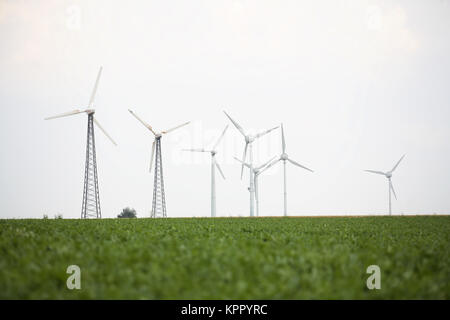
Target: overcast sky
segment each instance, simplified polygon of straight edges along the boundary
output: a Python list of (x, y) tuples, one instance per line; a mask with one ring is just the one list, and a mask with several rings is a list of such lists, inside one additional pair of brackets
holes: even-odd
[[(66, 218), (80, 218), (83, 185), (87, 119), (85, 114), (48, 121), (44, 117), (87, 106), (99, 67), (104, 67), (96, 98), (96, 117), (118, 144), (116, 148), (97, 128), (96, 139), (100, 194), (103, 217), (116, 217), (125, 206), (136, 208), (139, 217), (150, 216), (153, 176), (148, 172), (152, 135), (127, 112), (130, 107), (157, 130), (164, 130), (189, 120), (192, 124), (163, 137), (162, 146), (168, 216), (210, 216), (210, 155), (182, 153), (182, 148), (209, 147), (229, 122), (222, 111), (226, 110), (244, 129), (255, 132), (284, 123), (288, 155), (316, 172), (312, 173), (288, 164), (288, 213), (292, 215), (379, 214), (388, 211), (388, 186), (384, 177), (366, 173), (364, 169), (388, 171), (406, 153), (392, 179), (398, 198), (393, 204), (393, 213), (450, 213), (450, 3), (446, 1), (263, 1), (259, 0), (187, 1), (38, 1), (0, 0), (0, 165), (0, 218), (34, 218), (61, 213)], [(217, 155), (227, 179), (217, 177), (217, 210), (219, 216), (249, 215), (248, 171), (240, 181), (240, 167), (232, 156), (242, 156), (244, 141), (231, 124)], [(283, 215), (283, 173), (281, 162), (260, 176), (260, 215)], [(276, 130), (254, 143), (255, 165), (281, 153), (280, 131)]]

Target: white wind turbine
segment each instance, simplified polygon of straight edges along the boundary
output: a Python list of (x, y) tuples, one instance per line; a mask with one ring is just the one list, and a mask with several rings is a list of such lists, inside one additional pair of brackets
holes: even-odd
[(252, 169), (249, 163), (243, 162), (239, 159), (235, 157), (234, 156), (235, 159), (246, 166), (249, 170), (253, 170), (254, 182), (255, 189), (256, 209), (256, 216), (259, 216), (259, 197), (258, 178), (259, 176), (263, 170), (263, 168), (269, 164), (269, 163), (275, 159), (275, 157), (272, 158), (263, 164)]
[(286, 146), (285, 141), (283, 124), (281, 124), (282, 146), (282, 153), (279, 158), (274, 161), (267, 166), (262, 170), (261, 169), (261, 173), (280, 161), (283, 161), (284, 177), (284, 216), (287, 216), (287, 192), (286, 173), (286, 161), (288, 161), (294, 165), (307, 170), (311, 172), (313, 172), (314, 171), (300, 164), (289, 158), (287, 154), (286, 153)]
[(228, 128), (228, 125), (227, 125), (218, 139), (214, 145), (211, 150), (199, 149), (183, 149), (183, 151), (200, 152), (205, 152), (210, 153), (211, 157), (211, 217), (216, 217), (216, 193), (215, 172), (216, 166), (224, 180), (225, 178), (223, 172), (220, 167), (215, 158), (215, 157), (217, 153), (217, 147), (222, 139), (225, 133)]
[(386, 172), (370, 170), (366, 170), (364, 171), (368, 172), (385, 176), (388, 180), (389, 196), (389, 215), (393, 214), (392, 213), (391, 198), (391, 190), (394, 195), (395, 199), (397, 199), (397, 197), (391, 180), (392, 176), (392, 174), (397, 167), (400, 163), (404, 157), (406, 155), (403, 155), (400, 159), (390, 171)]
[(152, 132), (155, 138), (152, 145), (152, 150), (150, 163), (149, 170), (151, 172), (154, 156), (155, 158), (155, 149), (156, 151), (155, 169), (154, 178), (153, 199), (151, 217), (157, 217), (161, 216), (163, 217), (167, 217), (166, 208), (164, 188), (164, 184), (162, 164), (161, 144), (161, 140), (162, 136), (166, 134), (184, 126), (191, 122), (187, 122), (167, 130), (159, 132), (155, 132), (152, 127), (135, 114), (132, 110), (129, 109), (129, 112), (140, 122), (148, 129)]
[[(249, 149), (249, 161), (248, 163), (250, 167), (250, 180), (249, 184), (250, 184), (249, 188), (250, 196), (250, 216), (254, 216), (254, 210), (255, 194), (253, 174), (253, 158), (252, 143), (257, 139), (278, 128), (278, 126), (264, 131), (259, 133), (255, 135), (246, 134), (242, 127), (235, 121), (224, 111), (225, 114), (230, 120), (233, 124), (243, 136), (245, 140), (245, 147), (243, 155), (242, 162), (246, 162), (247, 149)], [(242, 164), (241, 171), (241, 178), (242, 180), (244, 164)]]
[(95, 97), (102, 71), (102, 67), (100, 67), (92, 93), (89, 102), (87, 109), (83, 110), (75, 110), (54, 116), (45, 118), (47, 120), (70, 116), (82, 113), (86, 113), (88, 116), (88, 122), (87, 137), (86, 152), (85, 175), (84, 184), (83, 199), (81, 217), (84, 218), (101, 218), (101, 210), (100, 206), (98, 182), (96, 156), (94, 128), (94, 123), (108, 138), (115, 146), (115, 142), (111, 137), (99, 123), (94, 116), (95, 113), (94, 104)]

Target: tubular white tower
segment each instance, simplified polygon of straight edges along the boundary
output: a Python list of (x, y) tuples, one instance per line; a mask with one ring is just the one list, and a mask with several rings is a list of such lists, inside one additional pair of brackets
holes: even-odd
[(191, 122), (187, 122), (165, 131), (162, 131), (158, 133), (154, 131), (152, 127), (135, 114), (132, 110), (129, 109), (129, 112), (140, 122), (148, 129), (151, 131), (155, 138), (152, 145), (152, 149), (150, 165), (149, 170), (151, 172), (154, 156), (155, 158), (155, 148), (156, 150), (156, 154), (155, 169), (154, 178), (153, 197), (152, 206), (151, 217), (167, 217), (163, 175), (162, 164), (161, 141), (162, 136), (166, 134), (184, 126)]
[(218, 139), (211, 150), (199, 149), (183, 149), (183, 151), (200, 152), (206, 152), (210, 153), (211, 157), (211, 217), (216, 217), (216, 194), (215, 171), (215, 167), (216, 169), (216, 166), (224, 180), (226, 178), (225, 177), (222, 170), (217, 162), (215, 157), (217, 153), (217, 147), (222, 139), (225, 133), (228, 128), (228, 125), (227, 125)]
[(86, 151), (85, 174), (83, 193), (83, 197), (81, 214), (81, 218), (101, 218), (101, 214), (97, 169), (95, 141), (94, 128), (94, 123), (108, 138), (115, 146), (116, 144), (109, 134), (105, 130), (96, 119), (94, 116), (95, 113), (94, 104), (95, 97), (102, 71), (102, 67), (100, 67), (87, 109), (83, 110), (76, 110), (46, 118), (44, 119), (47, 120), (54, 119), (84, 113), (88, 114), (88, 123), (87, 136)]
[[(249, 165), (250, 163), (249, 178), (249, 184), (250, 204), (250, 216), (253, 217), (254, 215), (255, 192), (254, 180), (253, 175), (253, 150), (251, 142), (249, 145), (249, 156), (250, 160)], [(242, 168), (241, 173), (241, 177), (242, 179), (243, 170)], [(245, 154), (242, 160), (245, 161)]]
[[(246, 159), (247, 151), (249, 149), (250, 180), (249, 184), (250, 202), (250, 216), (253, 217), (254, 215), (255, 190), (254, 186), (253, 171), (253, 158), (252, 143), (257, 139), (278, 128), (278, 126), (264, 131), (259, 133), (255, 135), (246, 134), (240, 125), (235, 121), (224, 111), (225, 114), (237, 129), (243, 136), (245, 140), (245, 146), (242, 161), (244, 163)], [(241, 178), (242, 180), (244, 164), (242, 164), (241, 169)]]
[(314, 171), (300, 164), (289, 158), (285, 151), (286, 151), (286, 146), (285, 141), (283, 124), (281, 124), (282, 147), (282, 153), (279, 158), (275, 160), (268, 165), (262, 170), (261, 169), (261, 173), (269, 168), (279, 161), (283, 161), (284, 179), (284, 187), (283, 191), (284, 195), (284, 216), (287, 216), (287, 191), (286, 170), (286, 161), (288, 161), (294, 165), (309, 171), (312, 172)]
[[(258, 178), (260, 174), (262, 169), (270, 163), (275, 157), (272, 158), (263, 164), (259, 166), (255, 167), (252, 167), (249, 163), (243, 162), (239, 159), (235, 157), (234, 156), (235, 159), (249, 168), (249, 172), (253, 172), (253, 182), (255, 191), (256, 209), (256, 216), (259, 216), (259, 200), (260, 196), (259, 195)], [(252, 177), (252, 175), (249, 176)]]
[(382, 175), (386, 177), (388, 181), (388, 188), (389, 210), (389, 215), (393, 215), (392, 214), (391, 191), (394, 195), (395, 199), (397, 199), (397, 197), (391, 180), (392, 176), (393, 173), (402, 160), (405, 156), (404, 154), (400, 159), (390, 171), (386, 172), (371, 170), (364, 170), (367, 172)]

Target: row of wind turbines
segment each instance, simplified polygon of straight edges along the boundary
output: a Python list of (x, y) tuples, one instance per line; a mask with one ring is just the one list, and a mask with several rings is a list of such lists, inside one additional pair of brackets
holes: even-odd
[[(287, 162), (313, 173), (313, 171), (290, 158), (286, 152), (286, 145), (283, 124), (253, 135), (245, 131), (229, 114), (224, 111), (225, 115), (244, 138), (245, 145), (242, 159), (235, 158), (241, 165), (241, 180), (243, 176), (244, 167), (248, 168), (249, 174), (250, 216), (255, 216), (255, 204), (256, 206), (256, 216), (259, 216), (258, 178), (265, 171), (279, 162), (283, 161), (283, 175), (284, 215), (287, 216), (287, 195), (286, 166)], [(94, 124), (100, 129), (113, 144), (118, 145), (111, 137), (94, 116), (95, 112), (94, 105), (95, 97), (102, 72), (102, 67), (100, 67), (87, 108), (83, 110), (78, 109), (44, 119), (47, 120), (70, 116), (82, 113), (88, 114), (88, 124), (86, 150), (85, 172), (81, 218), (101, 218), (101, 212), (98, 181), (95, 143)], [(158, 132), (134, 112), (129, 110), (131, 114), (153, 134), (154, 139), (152, 147), (149, 171), (154, 167), (154, 181), (151, 217), (167, 217), (166, 203), (165, 199), (161, 144), (161, 140), (163, 136), (190, 123), (186, 122), (167, 130)], [(253, 142), (271, 132), (281, 127), (281, 154), (270, 159), (257, 167), (253, 163)], [(211, 217), (216, 217), (216, 181), (215, 172), (216, 168), (225, 180), (225, 176), (215, 157), (217, 153), (217, 149), (227, 130), (228, 124), (214, 144), (211, 149), (198, 148), (184, 149), (184, 151), (209, 153), (211, 157)], [(392, 215), (391, 193), (397, 198), (391, 179), (393, 173), (404, 157), (404, 154), (391, 170), (386, 172), (371, 170), (364, 171), (384, 176), (388, 179), (389, 197), (389, 214)]]

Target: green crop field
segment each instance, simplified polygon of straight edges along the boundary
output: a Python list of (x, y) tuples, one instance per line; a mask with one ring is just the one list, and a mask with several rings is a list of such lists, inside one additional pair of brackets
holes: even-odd
[[(450, 216), (417, 216), (412, 217), (338, 217), (308, 218), (214, 218), (66, 220), (0, 220), (0, 299), (287, 299), (450, 299)], [(366, 286), (367, 275), (366, 268), (370, 265), (378, 265), (381, 269), (381, 290), (369, 290)], [(66, 270), (69, 265), (78, 265), (81, 269), (81, 290), (69, 290), (66, 286), (67, 275)]]

